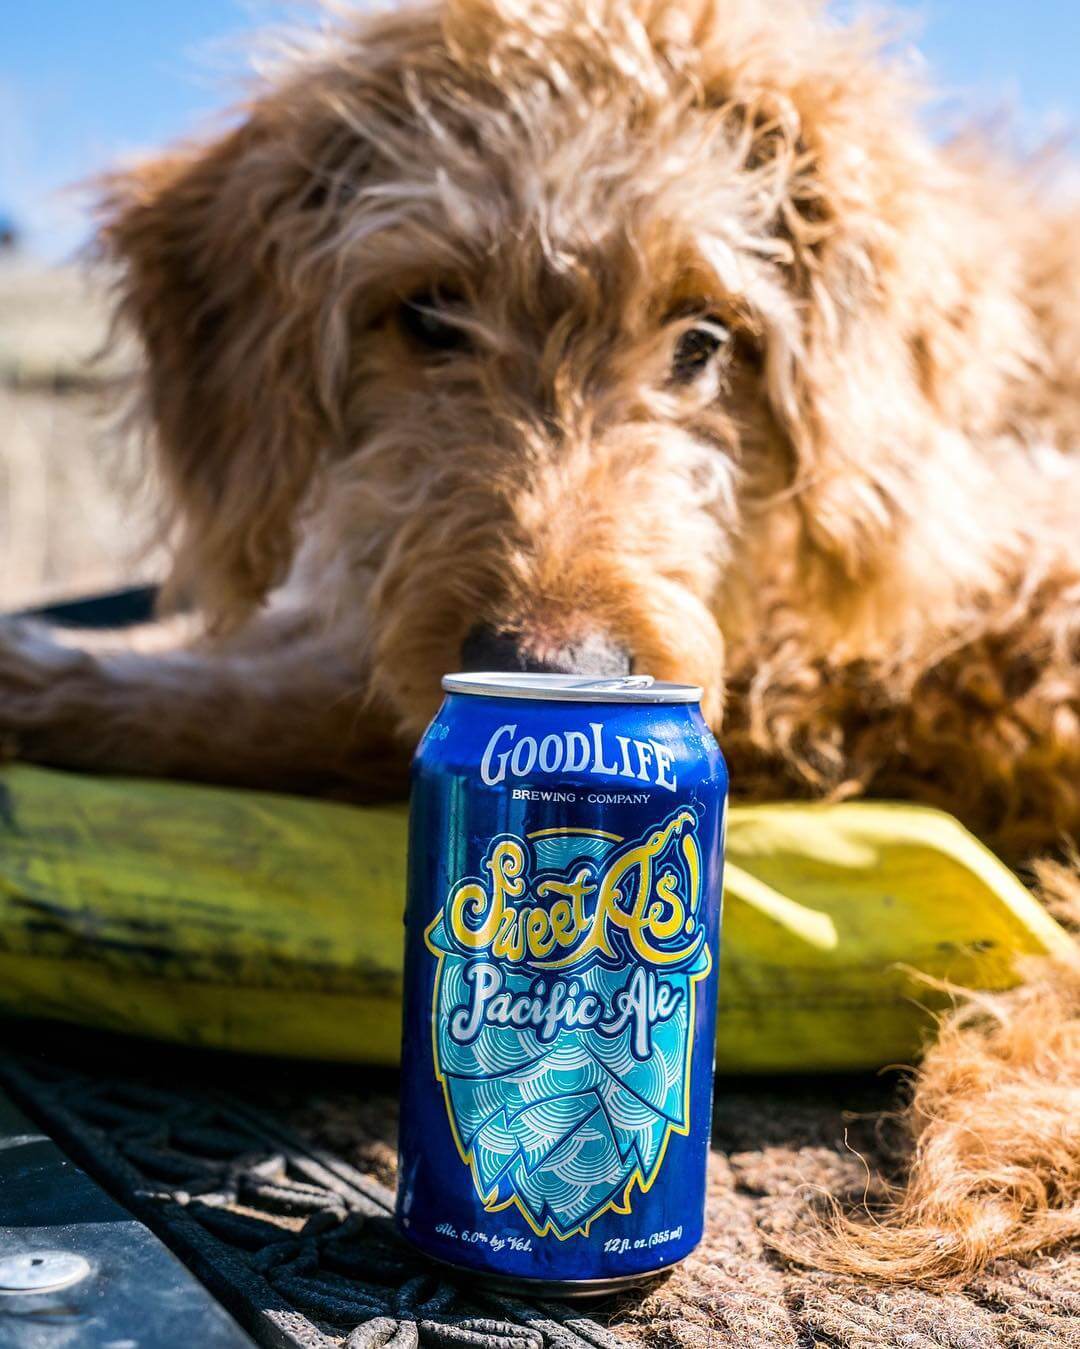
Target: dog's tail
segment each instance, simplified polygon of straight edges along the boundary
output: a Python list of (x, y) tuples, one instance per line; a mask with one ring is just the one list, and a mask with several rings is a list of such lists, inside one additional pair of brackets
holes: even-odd
[[(906, 1183), (892, 1194), (882, 1212), (854, 1218), (833, 1203), (823, 1219), (802, 1234), (772, 1240), (784, 1255), (820, 1269), (891, 1281), (966, 1280), (998, 1257), (1026, 1255), (1080, 1236), (1080, 942), (1069, 954), (1026, 962), (1021, 986), (1000, 995), (969, 994), (945, 1017), (915, 1079), (907, 1118), (915, 1143)], [(1037, 869), (1041, 894), (1049, 909), (1076, 935), (1080, 930), (1080, 866), (1045, 862)]]

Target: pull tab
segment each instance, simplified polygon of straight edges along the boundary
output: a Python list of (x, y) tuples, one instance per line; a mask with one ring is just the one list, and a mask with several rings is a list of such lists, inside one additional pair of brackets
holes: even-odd
[(648, 689), (656, 682), (652, 675), (629, 675), (602, 679), (587, 680), (572, 686), (585, 692), (594, 691), (610, 691), (614, 692), (628, 690)]

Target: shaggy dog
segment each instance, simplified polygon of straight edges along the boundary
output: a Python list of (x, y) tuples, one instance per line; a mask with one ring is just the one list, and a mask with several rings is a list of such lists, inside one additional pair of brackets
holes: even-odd
[[(1080, 253), (1072, 220), (1042, 204), (1014, 169), (937, 145), (917, 125), (917, 92), (863, 28), (836, 26), (808, 0), (433, 0), (388, 16), (348, 21), (266, 81), (222, 140), (168, 154), (110, 183), (102, 239), (122, 271), (120, 301), (148, 356), (143, 397), (171, 507), (175, 594), (196, 604), (205, 628), (171, 653), (74, 651), (14, 624), (0, 638), (0, 729), (21, 755), (46, 763), (367, 796), (398, 789), (408, 749), (438, 704), (440, 674), (459, 666), (614, 672), (632, 668), (703, 685), (741, 798), (874, 792), (944, 805), (1017, 864), (1080, 836), (1080, 372)], [(908, 1188), (882, 1226), (841, 1228), (815, 1259), (889, 1276), (955, 1273), (1080, 1232), (1079, 974), (1058, 966), (1040, 983), (955, 1015), (929, 1059), (911, 1110), (919, 1140)]]

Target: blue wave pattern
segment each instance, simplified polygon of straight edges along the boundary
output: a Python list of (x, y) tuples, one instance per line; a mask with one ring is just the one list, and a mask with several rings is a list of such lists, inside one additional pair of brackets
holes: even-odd
[(534, 855), (538, 869), (555, 871), (567, 868), (580, 858), (603, 859), (614, 847), (614, 841), (600, 837), (561, 836), (543, 837), (535, 840), (533, 846)]
[[(464, 971), (473, 962), (457, 950), (442, 918), (431, 927), (427, 939), (440, 960), (433, 1011), (436, 1063), (460, 1154), (469, 1165), (478, 1194), (489, 1212), (516, 1203), (536, 1233), (564, 1237), (587, 1232), (590, 1222), (611, 1208), (628, 1213), (634, 1183), (647, 1191), (657, 1176), (671, 1132), (686, 1132), (694, 984), (709, 972), (710, 956), (702, 947), (685, 967), (654, 972), (675, 991), (675, 1012), (651, 1027), (651, 1053), (643, 1059), (632, 1053), (630, 1025), (614, 1036), (588, 1028), (563, 1028), (546, 1044), (534, 1030), (486, 1023), (471, 1042), (460, 1044), (448, 1032), (452, 1013), (470, 1002), (470, 988)], [(599, 859), (617, 845), (597, 838), (561, 837), (535, 841), (534, 856), (545, 873), (585, 858)], [(584, 993), (594, 993), (607, 1008), (627, 983), (628, 965), (613, 969), (599, 962), (567, 972)], [(502, 966), (504, 987), (511, 995), (527, 993), (537, 971)]]

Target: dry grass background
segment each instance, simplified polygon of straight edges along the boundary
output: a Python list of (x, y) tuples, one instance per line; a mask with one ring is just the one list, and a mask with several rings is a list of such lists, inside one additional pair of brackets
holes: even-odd
[(122, 388), (133, 361), (132, 351), (109, 339), (107, 307), (102, 290), (75, 267), (48, 269), (14, 257), (0, 262), (0, 611), (120, 585), (155, 575), (161, 563), (145, 550), (150, 531), (149, 486), (140, 480), (139, 460), (132, 437), (117, 424)]

